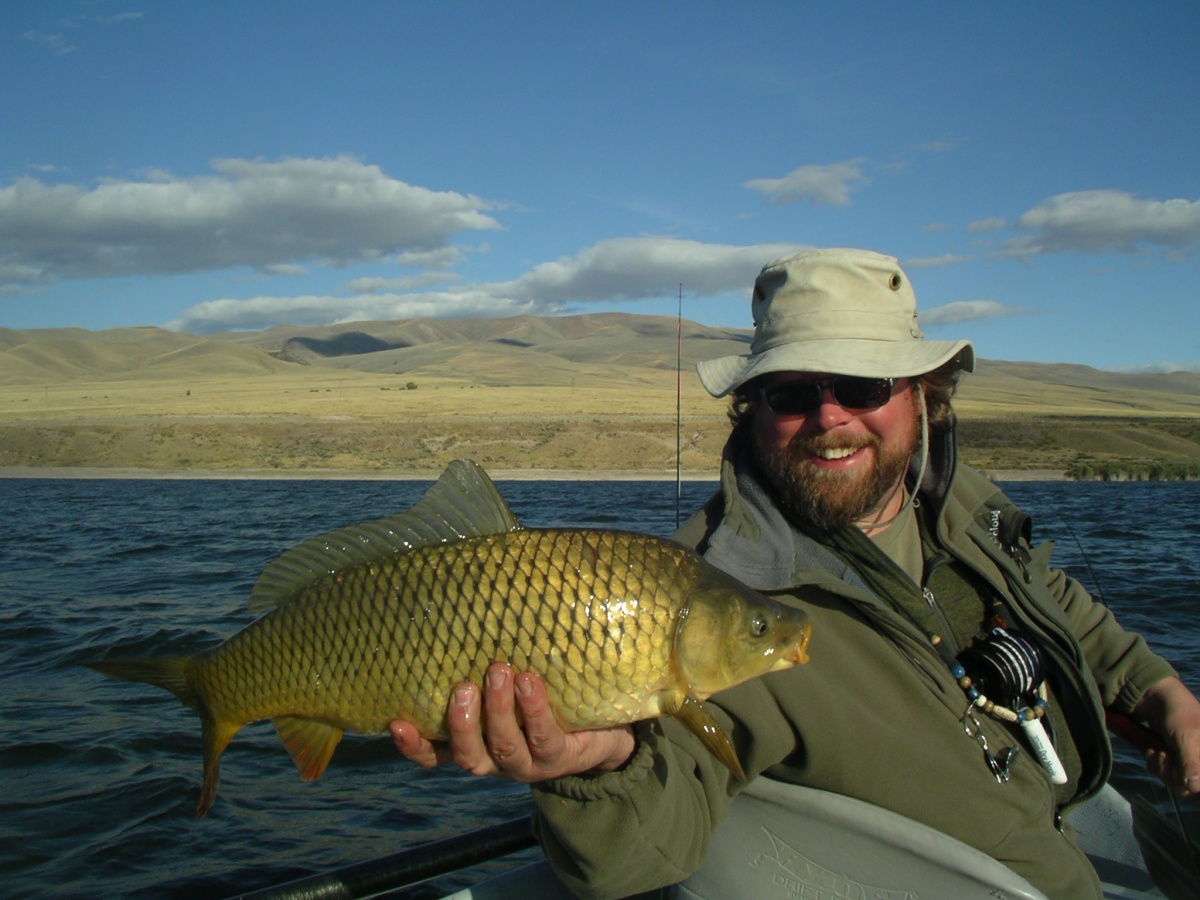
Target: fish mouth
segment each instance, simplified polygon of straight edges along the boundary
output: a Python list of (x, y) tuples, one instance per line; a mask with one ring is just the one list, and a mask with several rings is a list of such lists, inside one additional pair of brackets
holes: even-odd
[(776, 667), (807, 664), (809, 660), (808, 647), (811, 639), (812, 631), (811, 627), (806, 627), (800, 640), (786, 650)]
[(807, 636), (804, 641), (794, 645), (781, 654), (768, 671), (773, 672), (784, 670), (796, 665), (806, 664), (809, 660), (809, 656), (807, 652)]

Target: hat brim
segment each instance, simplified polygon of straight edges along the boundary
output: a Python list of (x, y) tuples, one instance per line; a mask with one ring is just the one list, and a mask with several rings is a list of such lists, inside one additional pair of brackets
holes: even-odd
[(783, 344), (756, 354), (723, 357), (698, 363), (696, 369), (703, 386), (714, 397), (721, 397), (756, 377), (776, 372), (807, 372), (872, 377), (906, 377), (924, 374), (938, 368), (961, 353), (962, 370), (973, 372), (975, 359), (973, 345), (968, 340), (950, 341), (923, 340), (903, 343), (880, 341), (837, 339)]

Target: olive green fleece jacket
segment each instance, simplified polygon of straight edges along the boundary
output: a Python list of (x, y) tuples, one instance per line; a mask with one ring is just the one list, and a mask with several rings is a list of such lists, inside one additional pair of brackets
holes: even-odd
[[(748, 777), (764, 776), (854, 797), (919, 821), (970, 844), (1008, 866), (1052, 898), (1099, 897), (1099, 882), (1062, 820), (1053, 787), (1030, 751), (1017, 756), (1008, 783), (1000, 784), (985, 765), (980, 744), (963, 733), (964, 694), (922, 632), (868, 590), (858, 575), (827, 550), (792, 528), (758, 482), (734, 433), (723, 460), (720, 491), (677, 535), (752, 587), (805, 608), (814, 623), (809, 664), (769, 674), (714, 696), (706, 703), (735, 746)], [(936, 442), (920, 497), (937, 508), (937, 535), (942, 547), (981, 574), (1005, 598), (1018, 626), (1037, 637), (1048, 659), (1054, 693), (1063, 708), (1081, 758), (1076, 802), (1102, 786), (1112, 766), (1102, 707), (1129, 712), (1150, 686), (1175, 672), (1136, 635), (1125, 631), (1079, 584), (1049, 565), (1049, 544), (1014, 554), (1000, 542), (1007, 521), (1024, 517), (990, 481), (967, 467), (954, 467), (952, 434)], [(742, 786), (684, 727), (670, 718), (637, 725), (638, 749), (623, 769), (603, 775), (566, 777), (534, 785), (535, 828), (547, 857), (564, 883), (582, 897), (621, 897), (681, 881), (703, 864), (714, 831)], [(978, 719), (993, 751), (1014, 742), (1001, 724), (979, 714)]]

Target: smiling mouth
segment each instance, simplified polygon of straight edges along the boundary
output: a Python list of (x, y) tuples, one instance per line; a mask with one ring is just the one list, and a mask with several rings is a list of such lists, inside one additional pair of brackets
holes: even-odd
[(853, 455), (863, 448), (859, 447), (844, 447), (842, 448), (831, 448), (815, 449), (811, 451), (812, 455), (828, 461), (834, 461), (843, 459)]

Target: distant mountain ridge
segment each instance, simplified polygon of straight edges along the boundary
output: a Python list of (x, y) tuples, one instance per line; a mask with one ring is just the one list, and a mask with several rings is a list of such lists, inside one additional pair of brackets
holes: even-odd
[(705, 326), (685, 320), (681, 323), (670, 317), (615, 313), (602, 313), (562, 317), (518, 316), (500, 319), (413, 319), (312, 327), (279, 326), (258, 332), (225, 332), (211, 337), (250, 344), (271, 353), (284, 352), (309, 361), (367, 371), (394, 372), (399, 351), (412, 351), (407, 354), (418, 366), (452, 358), (469, 346), (473, 352), (493, 353), (523, 350), (581, 364), (603, 363), (655, 368), (676, 365), (677, 331), (681, 326), (684, 365), (715, 356), (745, 352), (753, 335), (749, 331)]
[[(558, 317), (519, 316), (500, 319), (414, 319), (321, 326), (279, 326), (255, 332), (230, 332), (201, 336), (146, 327), (93, 331), (76, 328), (19, 330), (0, 328), (0, 378), (11, 384), (60, 383), (76, 379), (113, 380), (195, 377), (200, 374), (239, 377), (284, 372), (299, 364), (405, 376), (414, 379), (436, 377), (476, 384), (566, 384), (577, 378), (629, 379), (634, 384), (677, 366), (677, 341), (681, 343), (683, 368), (690, 374), (698, 360), (748, 352), (752, 334), (749, 330), (707, 326), (671, 317), (620, 313), (601, 313)], [(1066, 397), (1117, 413), (1139, 412), (1200, 415), (1200, 373), (1115, 373), (1079, 365), (979, 360), (977, 372), (963, 383), (962, 399), (980, 398), (1011, 409), (1035, 408)]]
[(96, 331), (77, 328), (19, 330), (0, 328), (0, 378), (10, 385), (56, 383), (78, 380), (192, 377), (204, 372), (215, 372), (229, 376), (247, 376), (278, 371), (287, 365), (256, 348), (184, 333), (171, 332), (151, 326)]

